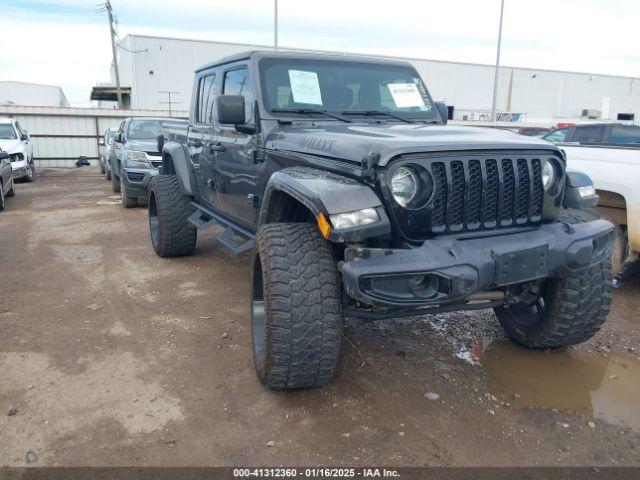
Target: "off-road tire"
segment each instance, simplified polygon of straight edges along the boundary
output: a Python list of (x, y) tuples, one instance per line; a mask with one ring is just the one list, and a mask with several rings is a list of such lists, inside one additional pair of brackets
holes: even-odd
[(6, 193), (6, 197), (14, 197), (15, 195), (15, 179), (14, 182), (12, 184), (12, 188)]
[(252, 259), (252, 330), (254, 363), (259, 380), (269, 389), (289, 389), (319, 387), (326, 385), (333, 377), (339, 358), (343, 327), (343, 321), (340, 286), (336, 262), (331, 246), (320, 234), (315, 225), (303, 223), (274, 223), (261, 227), (256, 236)]
[(147, 199), (150, 231), (152, 244), (155, 251), (160, 257), (170, 257), (191, 255), (195, 247), (197, 239), (197, 229), (186, 220), (194, 211), (189, 198), (182, 193), (177, 177), (173, 175), (160, 175), (152, 178), (149, 185), (149, 191)]
[(138, 203), (138, 201), (136, 197), (132, 197), (128, 196), (127, 191), (125, 186), (121, 186), (121, 202), (124, 208), (132, 208), (137, 207)]
[(100, 162), (100, 172), (101, 174), (105, 174), (106, 172), (106, 170), (103, 162)]
[(112, 177), (111, 170), (106, 170), (106, 179), (107, 181), (111, 181)]
[[(610, 309), (613, 288), (611, 268), (611, 263), (608, 259), (596, 265), (568, 274), (561, 278), (548, 278), (544, 287), (544, 308), (537, 314), (522, 313), (523, 305), (496, 308), (495, 313), (507, 335), (518, 344), (531, 348), (555, 348), (564, 347), (584, 342), (597, 333), (606, 319)], [(570, 224), (584, 223), (598, 218), (597, 214), (575, 210), (564, 210), (560, 216), (560, 220)]]
[(115, 193), (120, 193), (121, 191), (121, 184), (120, 179), (114, 172), (114, 168), (112, 164), (111, 175), (111, 179), (112, 191)]
[(0, 211), (4, 210), (5, 208), (5, 200), (4, 187), (1, 181), (0, 182)]

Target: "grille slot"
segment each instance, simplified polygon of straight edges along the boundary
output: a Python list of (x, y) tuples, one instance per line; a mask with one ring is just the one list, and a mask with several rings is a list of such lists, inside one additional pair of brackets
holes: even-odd
[(449, 161), (438, 160), (430, 161), (427, 167), (431, 172), (434, 182), (434, 193), (431, 205), (431, 233), (456, 232), (529, 224), (540, 222), (544, 197), (541, 175), (541, 160), (537, 158), (473, 158), (466, 159), (458, 157)]

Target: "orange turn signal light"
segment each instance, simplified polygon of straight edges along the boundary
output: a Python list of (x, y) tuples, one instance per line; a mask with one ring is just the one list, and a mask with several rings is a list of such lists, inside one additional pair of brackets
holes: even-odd
[(318, 227), (321, 233), (325, 239), (329, 239), (331, 231), (331, 226), (321, 211), (317, 216), (317, 221)]

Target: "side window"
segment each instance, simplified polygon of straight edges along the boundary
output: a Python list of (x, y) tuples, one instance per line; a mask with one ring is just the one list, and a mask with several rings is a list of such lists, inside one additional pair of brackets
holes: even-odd
[(640, 127), (625, 125), (615, 125), (611, 127), (610, 141), (611, 143), (628, 144), (640, 144)]
[(558, 143), (564, 142), (567, 136), (569, 129), (567, 128), (561, 128), (550, 133), (543, 137), (543, 139), (549, 141), (549, 142)]
[(213, 105), (215, 96), (214, 87), (215, 74), (202, 77), (199, 82), (198, 93), (197, 114), (196, 119), (197, 123), (205, 124), (212, 123)]
[(603, 131), (603, 127), (598, 125), (591, 126), (580, 126), (576, 127), (574, 136), (573, 141), (577, 142), (586, 143), (598, 143), (602, 142)]
[(250, 75), (247, 67), (233, 70), (225, 72), (224, 80), (223, 93), (230, 95), (241, 95), (245, 97), (245, 113), (246, 123), (250, 125), (254, 124), (253, 113), (254, 96), (252, 91)]

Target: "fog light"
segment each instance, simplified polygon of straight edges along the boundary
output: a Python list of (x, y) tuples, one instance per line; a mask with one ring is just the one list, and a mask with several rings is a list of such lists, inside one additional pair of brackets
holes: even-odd
[(379, 216), (377, 212), (374, 208), (369, 208), (353, 212), (331, 215), (330, 217), (331, 223), (335, 229), (339, 230), (371, 224), (376, 222), (379, 220)]
[(580, 197), (583, 198), (591, 197), (596, 195), (596, 191), (594, 187), (595, 186), (585, 186), (577, 188)]
[(433, 275), (427, 275), (420, 277), (414, 277), (411, 287), (414, 294), (420, 297), (427, 298), (436, 296), (438, 292), (438, 278)]

